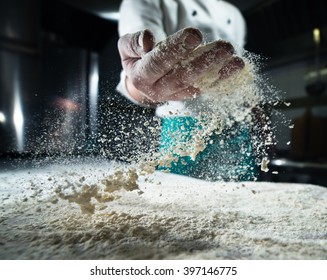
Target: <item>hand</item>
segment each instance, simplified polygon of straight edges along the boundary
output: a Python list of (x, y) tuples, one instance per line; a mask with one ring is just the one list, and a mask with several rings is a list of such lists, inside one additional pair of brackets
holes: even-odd
[(234, 47), (228, 42), (219, 40), (207, 45), (201, 45), (202, 41), (202, 34), (198, 29), (192, 28), (185, 28), (168, 37), (157, 45), (155, 47), (154, 36), (150, 31), (146, 30), (132, 34), (127, 34), (121, 37), (118, 43), (118, 47), (121, 58), (123, 68), (126, 73), (126, 87), (131, 97), (142, 104), (151, 106), (172, 100), (179, 100), (190, 99), (201, 93), (201, 89), (193, 86), (194, 82), (198, 77), (202, 76), (208, 71), (216, 67), (217, 73), (217, 81), (227, 78), (244, 67), (244, 63), (241, 58), (234, 56)]

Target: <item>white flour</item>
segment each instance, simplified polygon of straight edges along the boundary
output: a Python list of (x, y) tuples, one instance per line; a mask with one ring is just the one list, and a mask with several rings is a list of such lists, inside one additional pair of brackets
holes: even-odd
[(101, 193), (107, 187), (104, 180), (114, 173), (113, 164), (104, 162), (96, 162), (92, 164), (62, 166), (56, 165), (43, 168), (12, 172), (0, 173), (0, 198), (1, 202), (0, 229), (0, 259), (192, 259), (327, 259), (327, 188), (310, 185), (250, 182), (244, 183), (212, 183), (170, 174), (155, 173), (146, 180), (138, 180), (139, 189), (128, 191), (123, 189), (124, 184), (115, 190), (109, 187), (109, 192), (115, 199), (97, 200), (95, 193), (87, 192), (93, 206), (94, 214), (82, 213), (79, 206), (84, 206), (84, 199), (70, 202), (55, 197), (54, 192), (59, 187), (68, 192), (74, 189), (78, 194), (86, 185), (93, 186)]
[[(225, 127), (232, 127), (234, 123), (240, 123), (247, 127), (253, 126), (252, 109), (258, 106), (279, 102), (274, 96), (266, 97), (266, 88), (254, 65), (255, 61), (248, 53), (245, 57), (245, 68), (237, 75), (218, 84), (214, 82), (214, 70), (194, 83), (207, 93), (198, 99), (197, 103), (189, 104), (195, 112), (200, 125), (193, 133), (189, 141), (183, 142), (164, 153), (139, 151), (130, 159), (131, 165), (115, 164), (92, 159), (93, 164), (56, 165), (0, 174), (1, 215), (0, 220), (0, 259), (130, 259), (207, 258), (232, 259), (326, 259), (327, 253), (326, 220), (327, 191), (319, 186), (259, 183), (250, 182), (242, 183), (207, 182), (155, 171), (157, 165), (169, 167), (170, 163), (177, 160), (177, 156), (189, 156), (194, 160), (206, 147), (212, 134), (220, 134)], [(265, 147), (273, 143), (269, 117), (263, 114), (267, 133), (264, 138), (260, 133), (253, 144), (258, 164), (264, 172), (268, 170)], [(121, 139), (108, 131), (108, 135), (102, 135), (99, 141), (110, 144), (117, 142), (116, 149), (124, 148)], [(158, 126), (150, 127), (146, 119), (143, 125), (155, 134), (159, 133)], [(127, 128), (126, 138), (134, 133)], [(143, 137), (142, 128), (138, 133)]]
[[(186, 102), (188, 110), (197, 122), (191, 133), (182, 127), (180, 132), (176, 132), (168, 133), (173, 140), (170, 147), (161, 151), (161, 153), (153, 152), (146, 157), (142, 157), (142, 160), (149, 161), (169, 170), (172, 162), (177, 162), (179, 157), (189, 156), (194, 161), (200, 152), (204, 151), (210, 141), (212, 135), (224, 133), (224, 129), (229, 129), (236, 125), (246, 130), (250, 133), (251, 137), (252, 152), (258, 167), (265, 165), (267, 154), (267, 149), (275, 144), (274, 135), (274, 129), (271, 122), (269, 113), (266, 112), (266, 108), (280, 102), (280, 97), (260, 73), (260, 58), (244, 51), (242, 56), (245, 66), (242, 70), (228, 78), (217, 82), (218, 72), (222, 65), (214, 65), (203, 74), (193, 83), (194, 87), (200, 88), (202, 93), (201, 95), (193, 100)], [(186, 63), (198, 56), (213, 45), (209, 44), (196, 49), (190, 59), (181, 63), (187, 65)], [(256, 116), (254, 114), (254, 109), (258, 112)], [(265, 169), (267, 172), (268, 168), (266, 165)], [(192, 136), (188, 137), (189, 132)], [(227, 157), (232, 155), (224, 155)]]

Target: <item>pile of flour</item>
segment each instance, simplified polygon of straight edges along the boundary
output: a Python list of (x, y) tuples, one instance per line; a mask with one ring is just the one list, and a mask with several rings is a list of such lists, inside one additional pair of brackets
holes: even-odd
[[(115, 187), (105, 181), (116, 172), (113, 165), (105, 161), (98, 161), (93, 164), (54, 165), (32, 169), (0, 173), (0, 259), (7, 259), (326, 259), (327, 253), (327, 188), (311, 185), (252, 182), (240, 183), (208, 182), (156, 171), (147, 180), (137, 179), (138, 187), (134, 190)], [(81, 194), (78, 199), (68, 201), (73, 190)], [(59, 187), (66, 197), (59, 199), (56, 193)], [(93, 211), (88, 211), (91, 207), (85, 207), (85, 201), (89, 201), (93, 206)], [(115, 199), (105, 198), (105, 194), (112, 195)], [(104, 199), (99, 199), (100, 193)]]

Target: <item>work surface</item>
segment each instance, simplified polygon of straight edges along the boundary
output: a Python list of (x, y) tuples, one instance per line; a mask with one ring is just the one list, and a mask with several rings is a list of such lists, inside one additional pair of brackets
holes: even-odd
[(102, 181), (112, 173), (112, 164), (105, 162), (99, 162), (94, 164), (54, 165), (37, 168), (4, 172), (0, 172), (0, 198), (1, 202), (0, 229), (0, 259), (194, 259), (327, 259), (327, 188), (312, 185), (256, 182), (226, 183), (220, 182), (212, 183), (170, 174), (157, 172), (149, 177), (139, 179), (140, 190), (129, 191), (119, 190), (112, 193), (113, 200), (100, 203), (94, 202), (95, 209), (93, 214), (83, 214), (77, 203), (57, 197), (58, 187), (76, 193), (84, 186), (102, 186)]

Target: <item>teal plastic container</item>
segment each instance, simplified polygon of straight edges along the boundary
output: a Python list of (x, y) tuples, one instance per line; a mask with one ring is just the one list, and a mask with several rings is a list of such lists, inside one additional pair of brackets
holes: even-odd
[[(252, 181), (256, 179), (258, 171), (252, 151), (250, 136), (247, 129), (238, 124), (232, 127), (224, 130), (220, 134), (213, 133), (208, 140), (208, 144), (204, 150), (198, 154), (194, 161), (190, 156), (177, 156), (178, 160), (170, 163), (171, 167), (158, 167), (159, 170), (167, 170), (172, 173), (179, 174), (201, 179), (212, 181)], [(171, 117), (162, 119), (162, 126), (160, 144), (160, 150), (163, 154), (173, 150), (176, 146), (178, 141), (187, 142), (192, 140), (192, 131), (200, 129), (198, 122), (195, 118), (189, 117)]]

